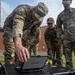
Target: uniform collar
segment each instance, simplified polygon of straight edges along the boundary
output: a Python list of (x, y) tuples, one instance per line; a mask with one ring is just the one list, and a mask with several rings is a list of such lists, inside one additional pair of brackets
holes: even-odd
[(68, 8), (70, 9), (65, 10), (67, 9), (64, 9), (65, 12), (70, 12), (71, 13), (72, 12), (72, 8)]

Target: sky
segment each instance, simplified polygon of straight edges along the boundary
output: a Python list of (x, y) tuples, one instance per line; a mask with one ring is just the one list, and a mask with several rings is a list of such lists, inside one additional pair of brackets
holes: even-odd
[[(47, 18), (52, 17), (53, 17), (55, 21), (56, 21), (58, 14), (64, 9), (62, 4), (62, 0), (1, 0), (1, 27), (3, 27), (4, 22), (6, 18), (17, 6), (22, 4), (26, 4), (30, 5), (35, 6), (40, 2), (44, 2), (48, 8), (49, 10), (48, 14), (45, 16), (43, 21), (41, 25), (42, 26), (48, 25), (47, 24), (46, 20), (47, 22)], [(73, 0), (71, 6), (72, 7), (74, 7), (75, 9), (75, 0)]]

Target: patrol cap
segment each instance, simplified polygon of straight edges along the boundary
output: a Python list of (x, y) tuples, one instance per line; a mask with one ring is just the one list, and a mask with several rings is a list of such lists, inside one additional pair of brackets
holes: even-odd
[(54, 19), (51, 17), (47, 19), (47, 23), (55, 23)]
[(35, 17), (38, 19), (42, 18), (48, 13), (48, 9), (46, 5), (42, 2), (39, 2), (37, 6), (35, 6), (34, 11), (35, 9), (34, 14), (35, 12)]
[(72, 0), (62, 0), (62, 4), (71, 4)]

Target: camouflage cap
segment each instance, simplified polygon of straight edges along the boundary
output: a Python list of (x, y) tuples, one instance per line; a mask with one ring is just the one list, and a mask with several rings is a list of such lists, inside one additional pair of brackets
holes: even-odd
[(47, 19), (47, 23), (55, 23), (54, 19), (51, 17)]
[(62, 0), (62, 4), (71, 4), (72, 0)]
[(42, 18), (48, 13), (48, 9), (46, 5), (42, 2), (39, 2), (37, 6), (35, 6), (35, 7), (34, 10), (35, 8), (34, 14), (35, 12), (35, 17), (38, 19)]

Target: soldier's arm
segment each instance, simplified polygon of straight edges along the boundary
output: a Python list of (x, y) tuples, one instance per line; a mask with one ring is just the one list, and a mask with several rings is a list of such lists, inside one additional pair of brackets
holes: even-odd
[(36, 41), (37, 45), (41, 39), (41, 33), (40, 26), (37, 30), (36, 37), (37, 40)]
[[(39, 27), (38, 26), (36, 35), (37, 39), (38, 44), (39, 43), (41, 39), (41, 28)], [(39, 25), (41, 25), (42, 22), (41, 21)]]
[(58, 24), (56, 26), (57, 38), (61, 38), (62, 32), (62, 21), (60, 15), (58, 15), (56, 23)]
[(51, 45), (49, 41), (48, 35), (47, 35), (45, 30), (44, 36), (45, 42), (48, 50), (51, 50)]
[(16, 12), (13, 18), (13, 30), (12, 31), (13, 35), (12, 36), (14, 40), (15, 45), (15, 49), (16, 53), (17, 54), (20, 61), (22, 62), (27, 61), (27, 60), (29, 57), (28, 49), (27, 48), (22, 46), (22, 42), (21, 39), (23, 34), (22, 33), (23, 28), (24, 24), (24, 21), (26, 16), (23, 10), (19, 12)]

